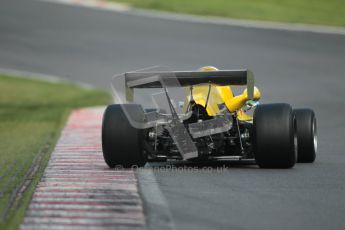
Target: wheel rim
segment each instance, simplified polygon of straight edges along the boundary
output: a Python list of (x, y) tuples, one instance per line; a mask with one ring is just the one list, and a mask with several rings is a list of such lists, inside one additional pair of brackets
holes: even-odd
[[(294, 141), (293, 139), (294, 143), (294, 153), (297, 160), (298, 152), (298, 140), (296, 128), (295, 129), (294, 127), (295, 132), (294, 130)], [(296, 127), (296, 120), (295, 122), (295, 127)]]
[(317, 133), (316, 122), (314, 118), (312, 127), (313, 135), (313, 141), (315, 154), (317, 151), (317, 141), (318, 143), (317, 138)]

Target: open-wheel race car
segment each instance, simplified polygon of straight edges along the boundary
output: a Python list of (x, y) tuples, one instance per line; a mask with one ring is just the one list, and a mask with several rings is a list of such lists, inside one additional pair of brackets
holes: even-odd
[[(290, 105), (285, 103), (265, 104), (258, 104), (261, 94), (258, 88), (254, 86), (254, 78), (251, 70), (218, 70), (214, 67), (204, 67), (197, 71), (176, 71), (148, 70), (136, 72), (130, 72), (113, 77), (112, 86), (116, 104), (109, 105), (106, 109), (103, 117), (102, 134), (102, 143), (104, 159), (109, 167), (119, 166), (123, 167), (142, 166), (149, 161), (166, 161), (175, 160), (186, 161), (253, 160), (262, 168), (291, 168), (298, 162), (310, 163), (314, 161), (317, 148), (316, 119), (312, 109), (292, 109)], [(246, 86), (243, 92), (235, 96), (233, 86)]]

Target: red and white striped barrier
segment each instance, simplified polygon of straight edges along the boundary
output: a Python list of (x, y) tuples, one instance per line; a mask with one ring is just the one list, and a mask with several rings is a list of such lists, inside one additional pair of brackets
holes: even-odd
[(37, 187), (27, 211), (25, 219), (20, 228), (24, 230), (29, 229), (35, 230), (44, 229), (140, 229), (145, 228), (145, 221), (141, 199), (138, 193), (137, 180), (133, 170), (112, 170), (107, 167), (103, 159), (101, 145), (101, 124), (104, 108), (93, 108), (73, 111), (56, 146), (43, 176)]

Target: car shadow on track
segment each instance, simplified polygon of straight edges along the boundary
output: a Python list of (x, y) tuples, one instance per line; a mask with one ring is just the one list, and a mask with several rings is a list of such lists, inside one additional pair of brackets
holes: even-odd
[(223, 169), (239, 168), (250, 169), (259, 169), (254, 160), (224, 160), (220, 161), (203, 161), (199, 162), (181, 161), (159, 162), (150, 162), (146, 164), (144, 168), (147, 169), (151, 168), (152, 169), (163, 169), (168, 170), (191, 169), (200, 170), (207, 169), (211, 170), (212, 169), (216, 170)]

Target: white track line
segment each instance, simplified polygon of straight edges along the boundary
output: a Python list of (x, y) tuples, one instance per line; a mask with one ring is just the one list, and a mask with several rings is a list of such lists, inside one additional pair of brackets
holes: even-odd
[(138, 169), (138, 178), (139, 186), (144, 204), (146, 211), (146, 219), (149, 230), (150, 229), (158, 230), (163, 229), (168, 230), (172, 230), (177, 229), (173, 221), (172, 215), (168, 206), (168, 204), (164, 196), (159, 188), (158, 183), (152, 171), (149, 167), (144, 169)]
[(104, 0), (40, 0), (38, 1), (46, 2), (78, 6), (94, 9), (110, 11), (137, 16), (178, 21), (194, 23), (210, 24), (232, 26), (248, 28), (291, 31), (300, 32), (306, 32), (326, 34), (332, 34), (345, 35), (345, 29), (342, 27), (315, 25), (296, 23), (271, 22), (267, 21), (260, 21), (237, 19), (230, 19), (221, 17), (203, 16), (199, 16), (175, 13), (172, 13), (154, 10), (138, 9), (133, 8), (128, 5), (120, 3), (111, 3)]
[(132, 8), (127, 4), (126, 4), (111, 2), (104, 0), (40, 0), (42, 1), (56, 3), (68, 5), (76, 5), (85, 7), (90, 8), (100, 9), (105, 10), (111, 11), (122, 12), (130, 10)]
[(89, 84), (81, 82), (73, 81), (64, 78), (59, 76), (46, 74), (36, 73), (28, 71), (18, 70), (13, 69), (3, 68), (0, 67), (0, 74), (4, 74), (12, 77), (27, 78), (35, 80), (46, 81), (52, 83), (72, 83), (86, 89), (94, 89), (95, 87)]

